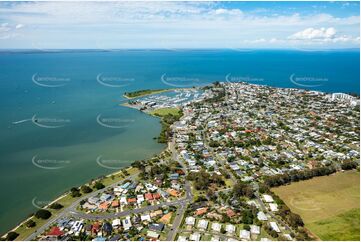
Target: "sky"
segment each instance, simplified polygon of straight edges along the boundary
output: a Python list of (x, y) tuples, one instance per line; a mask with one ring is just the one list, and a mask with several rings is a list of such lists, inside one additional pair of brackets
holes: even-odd
[(358, 1), (350, 2), (248, 2), (167, 2), (163, 1), (153, 2), (140, 2), (136, 1), (128, 2), (88, 2), (84, 1), (72, 2), (0, 2), (0, 49), (160, 49), (189, 48), (196, 49), (202, 48), (267, 49), (332, 49), (359, 48), (360, 42), (360, 7)]

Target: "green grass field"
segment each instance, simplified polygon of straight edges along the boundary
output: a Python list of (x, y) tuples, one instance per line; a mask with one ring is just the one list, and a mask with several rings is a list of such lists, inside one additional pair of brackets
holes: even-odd
[(334, 240), (351, 241), (360, 241), (360, 234), (359, 236), (360, 229), (360, 209), (352, 209), (346, 212), (327, 219), (322, 220), (312, 223), (307, 226), (310, 230), (323, 240), (334, 241)]
[(360, 173), (355, 171), (347, 171), (349, 172), (338, 173), (328, 176), (314, 178), (310, 180), (298, 182), (272, 189), (288, 206), (294, 212), (300, 215), (305, 223), (306, 227), (313, 233), (323, 240), (359, 240), (360, 234), (359, 235), (360, 221), (359, 217), (360, 201)]
[(153, 115), (157, 116), (162, 117), (168, 114), (174, 115), (176, 116), (180, 114), (180, 109), (178, 108), (159, 108), (161, 109), (157, 109), (150, 112), (151, 115)]

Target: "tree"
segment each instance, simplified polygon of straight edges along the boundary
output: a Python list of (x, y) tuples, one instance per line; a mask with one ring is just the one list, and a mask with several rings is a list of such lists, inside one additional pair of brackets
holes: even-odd
[(49, 204), (49, 208), (54, 209), (58, 209), (56, 210), (63, 208), (63, 205), (60, 204), (56, 202), (54, 204), (53, 202), (50, 206)]
[(249, 198), (253, 198), (254, 196), (254, 194), (252, 186), (243, 182), (237, 182), (233, 189), (233, 192), (236, 197), (245, 196)]
[(12, 231), (8, 233), (6, 237), (7, 242), (8, 241), (12, 241), (16, 239), (19, 235), (19, 234), (13, 231)]
[(300, 226), (300, 227), (304, 226), (304, 223), (301, 217), (297, 214), (291, 212), (288, 219), (289, 223), (292, 227), (296, 227)]
[(33, 220), (29, 219), (31, 220), (28, 220), (25, 224), (27, 228), (30, 228), (35, 226), (36, 224)]
[(341, 163), (341, 168), (344, 170), (349, 170), (357, 168), (358, 164), (357, 162), (353, 161), (348, 161), (344, 162), (342, 165)]
[(73, 187), (72, 189), (71, 187), (70, 193), (71, 191), (71, 196), (74, 197), (80, 197), (81, 195), (81, 194), (78, 188)]
[(104, 184), (98, 181), (98, 183), (97, 181), (94, 185), (94, 188), (98, 190), (105, 188)]
[(84, 184), (81, 188), (81, 191), (84, 193), (89, 193), (93, 191), (89, 186), (85, 185)]
[(51, 217), (51, 212), (45, 209), (41, 209), (39, 210), (35, 213), (35, 217), (41, 219), (49, 219), (47, 218)]

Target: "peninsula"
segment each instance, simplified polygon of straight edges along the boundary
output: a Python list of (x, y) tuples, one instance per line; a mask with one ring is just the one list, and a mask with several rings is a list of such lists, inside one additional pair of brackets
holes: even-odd
[[(60, 199), (41, 209), (26, 221), (6, 235), (6, 240), (164, 240), (168, 241), (233, 240), (309, 240), (314, 239), (359, 240), (359, 231), (353, 227), (359, 225), (359, 204), (355, 202), (359, 197), (359, 123), (360, 117), (359, 100), (347, 95), (335, 95), (314, 91), (280, 88), (242, 83), (216, 82), (212, 85), (192, 90), (175, 90), (176, 97), (147, 95), (147, 100), (132, 100), (127, 106), (161, 117), (168, 125), (161, 140), (169, 144), (164, 151), (150, 159), (135, 161), (130, 167), (71, 190)], [(301, 199), (289, 186), (302, 186), (307, 195)], [(315, 214), (324, 207), (330, 208), (326, 214), (319, 213), (316, 220), (310, 220), (310, 211)], [(328, 226), (333, 226), (333, 230), (342, 229), (344, 233), (337, 234), (327, 230)], [(333, 209), (338, 202), (345, 201), (342, 209)], [(331, 191), (335, 196), (331, 199), (322, 199)], [(160, 93), (147, 90), (140, 95)], [(321, 185), (325, 182), (333, 185), (327, 189)], [(192, 95), (192, 100), (187, 99)]]

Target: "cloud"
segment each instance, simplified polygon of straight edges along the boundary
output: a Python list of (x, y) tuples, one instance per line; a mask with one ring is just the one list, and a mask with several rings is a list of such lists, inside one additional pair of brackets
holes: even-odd
[[(35, 45), (47, 45), (43, 48), (61, 48), (66, 45), (71, 48), (96, 48), (100, 46), (104, 48), (158, 48), (162, 45), (172, 48), (194, 48), (199, 47), (210, 48), (214, 47), (223, 48), (231, 47), (236, 48), (251, 46), (267, 47), (272, 46), (283, 47), (315, 41), (326, 43), (346, 43), (359, 36), (360, 17), (349, 14), (335, 16), (327, 12), (307, 13), (303, 12), (274, 10), (269, 14), (263, 8), (249, 9), (231, 4), (218, 2), (132, 2), (20, 2), (10, 5), (0, 4), (0, 12), (1, 20), (7, 22), (8, 26), (0, 26), (0, 32), (21, 33), (18, 44), (31, 43)], [(9, 46), (18, 43), (1, 41), (2, 46)], [(21, 23), (26, 23), (25, 29)], [(295, 33), (295, 29), (300, 32)]]
[(322, 28), (318, 29), (314, 28), (308, 28), (289, 36), (289, 39), (300, 40), (314, 40), (314, 39), (318, 40), (327, 39), (331, 39), (335, 38), (336, 34), (336, 29), (332, 27), (328, 28)]
[(327, 28), (309, 28), (305, 29), (302, 31), (297, 32), (288, 37), (288, 40), (295, 41), (302, 41), (306, 44), (309, 44), (313, 42), (324, 43), (346, 43), (348, 42), (358, 44), (360, 39), (359, 37), (354, 37), (350, 35), (339, 35), (336, 30), (335, 28), (331, 27)]
[(15, 27), (15, 29), (19, 29), (25, 26), (22, 24), (17, 24)]

